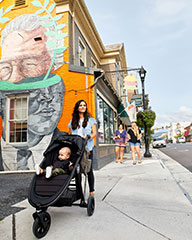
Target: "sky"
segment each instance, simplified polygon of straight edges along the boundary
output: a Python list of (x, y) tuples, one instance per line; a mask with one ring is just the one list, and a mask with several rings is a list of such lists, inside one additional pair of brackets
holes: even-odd
[[(149, 104), (156, 115), (156, 121), (154, 127), (168, 126), (170, 122), (192, 122), (192, 30), (192, 0), (117, 0), (99, 0), (95, 1), (91, 0), (84, 0), (102, 41), (104, 45), (123, 42), (125, 46), (126, 59), (128, 68), (136, 68), (142, 66), (148, 71), (145, 80), (145, 93), (149, 95)], [(141, 88), (139, 85), (139, 91), (141, 94)], [(136, 73), (136, 76), (139, 80), (139, 76)]]

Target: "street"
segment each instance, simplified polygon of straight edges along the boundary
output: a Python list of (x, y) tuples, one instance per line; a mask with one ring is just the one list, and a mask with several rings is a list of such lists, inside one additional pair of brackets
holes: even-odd
[(0, 176), (0, 183), (1, 181), (0, 188), (0, 196), (1, 194), (0, 203), (0, 220), (5, 217), (11, 214), (13, 214), (21, 210), (21, 208), (11, 207), (13, 205), (27, 198), (29, 185), (30, 185), (32, 178), (34, 174), (3, 174), (1, 175)]
[(175, 160), (190, 171), (191, 173), (192, 171), (192, 143), (180, 143), (178, 144), (166, 144), (168, 145), (164, 148), (159, 148), (160, 152), (161, 151), (170, 157)]

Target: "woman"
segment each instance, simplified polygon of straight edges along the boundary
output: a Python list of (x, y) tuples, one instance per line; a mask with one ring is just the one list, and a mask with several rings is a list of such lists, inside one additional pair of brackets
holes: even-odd
[[(87, 147), (89, 148), (90, 152), (90, 160), (91, 158), (93, 163), (93, 153), (94, 141), (94, 137), (96, 137), (96, 120), (89, 115), (87, 108), (87, 103), (83, 100), (79, 100), (75, 105), (72, 115), (72, 119), (68, 125), (69, 127), (69, 134), (76, 134), (80, 136), (85, 139), (89, 134), (90, 138), (87, 143)], [(93, 196), (94, 194), (94, 176), (92, 168), (92, 164), (91, 167), (89, 174), (88, 172), (88, 180), (90, 191), (90, 195)]]
[(116, 159), (116, 163), (118, 163), (119, 157), (119, 151), (120, 153), (120, 162), (122, 165), (123, 161), (124, 149), (125, 149), (127, 142), (127, 134), (126, 130), (123, 130), (123, 128), (122, 124), (119, 124), (118, 126), (118, 130), (116, 130), (115, 135), (114, 133), (113, 139), (115, 142), (115, 151)]
[(132, 155), (133, 165), (136, 165), (136, 161), (135, 152), (135, 150), (138, 156), (138, 162), (139, 164), (143, 162), (141, 161), (140, 144), (140, 140), (142, 135), (140, 130), (137, 125), (136, 122), (132, 122), (131, 127), (132, 128), (128, 130), (128, 133), (129, 143)]

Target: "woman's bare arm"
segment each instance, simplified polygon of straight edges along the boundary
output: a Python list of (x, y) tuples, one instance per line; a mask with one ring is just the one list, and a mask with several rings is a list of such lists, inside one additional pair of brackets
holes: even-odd
[(95, 123), (92, 127), (92, 131), (91, 138), (92, 138), (96, 137), (97, 133), (96, 129), (96, 125)]

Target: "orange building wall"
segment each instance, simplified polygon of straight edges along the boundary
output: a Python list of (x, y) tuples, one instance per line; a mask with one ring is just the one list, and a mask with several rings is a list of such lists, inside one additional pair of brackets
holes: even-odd
[[(64, 103), (63, 112), (58, 125), (59, 130), (64, 131), (68, 131), (68, 124), (71, 118), (73, 109), (75, 104), (78, 100), (83, 99), (87, 102), (88, 109), (92, 116), (95, 117), (95, 100), (94, 89), (85, 90), (86, 86), (86, 75), (81, 73), (68, 72), (68, 64), (65, 64), (54, 72), (59, 75), (64, 81), (65, 86)], [(13, 8), (11, 11), (5, 14), (5, 17), (9, 17), (11, 20), (16, 17), (23, 14), (32, 14), (36, 12), (39, 8), (35, 7), (30, 1), (26, 1), (27, 5), (24, 7)], [(61, 24), (66, 24), (62, 31), (63, 32), (68, 34), (68, 17), (68, 12), (64, 12), (62, 18), (56, 23)], [(69, 40), (68, 35), (65, 39), (65, 45), (67, 49), (64, 53), (64, 61), (67, 62), (69, 61), (69, 50), (68, 52)], [(6, 10), (10, 5), (15, 4), (15, 0), (10, 0), (8, 1), (4, 1), (0, 4), (0, 8), (2, 7)], [(94, 75), (88, 75), (88, 86), (92, 85), (94, 81)], [(2, 121), (0, 117), (0, 136), (2, 133)], [(0, 28), (3, 29), (7, 23), (1, 24), (0, 23)], [(56, 9), (54, 9), (52, 13), (51, 12), (52, 16), (56, 15)], [(48, 7), (54, 2), (53, 0), (50, 0)], [(39, 0), (43, 4), (45, 0)], [(0, 58), (1, 56), (1, 46), (0, 48)], [(39, 14), (41, 16), (45, 14)]]
[[(86, 90), (86, 75), (81, 73), (69, 72), (68, 69), (68, 65), (65, 65), (57, 72), (56, 73), (61, 76), (64, 81), (65, 86), (64, 103), (63, 112), (59, 122), (58, 125), (59, 130), (63, 131), (68, 132), (68, 124), (72, 117), (73, 108), (74, 108), (76, 102), (82, 99), (86, 101), (88, 106), (88, 109), (90, 113), (94, 118), (95, 116), (95, 98), (94, 89), (95, 88)], [(88, 85), (89, 87), (93, 84), (94, 80), (94, 76), (92, 75), (88, 75)]]

